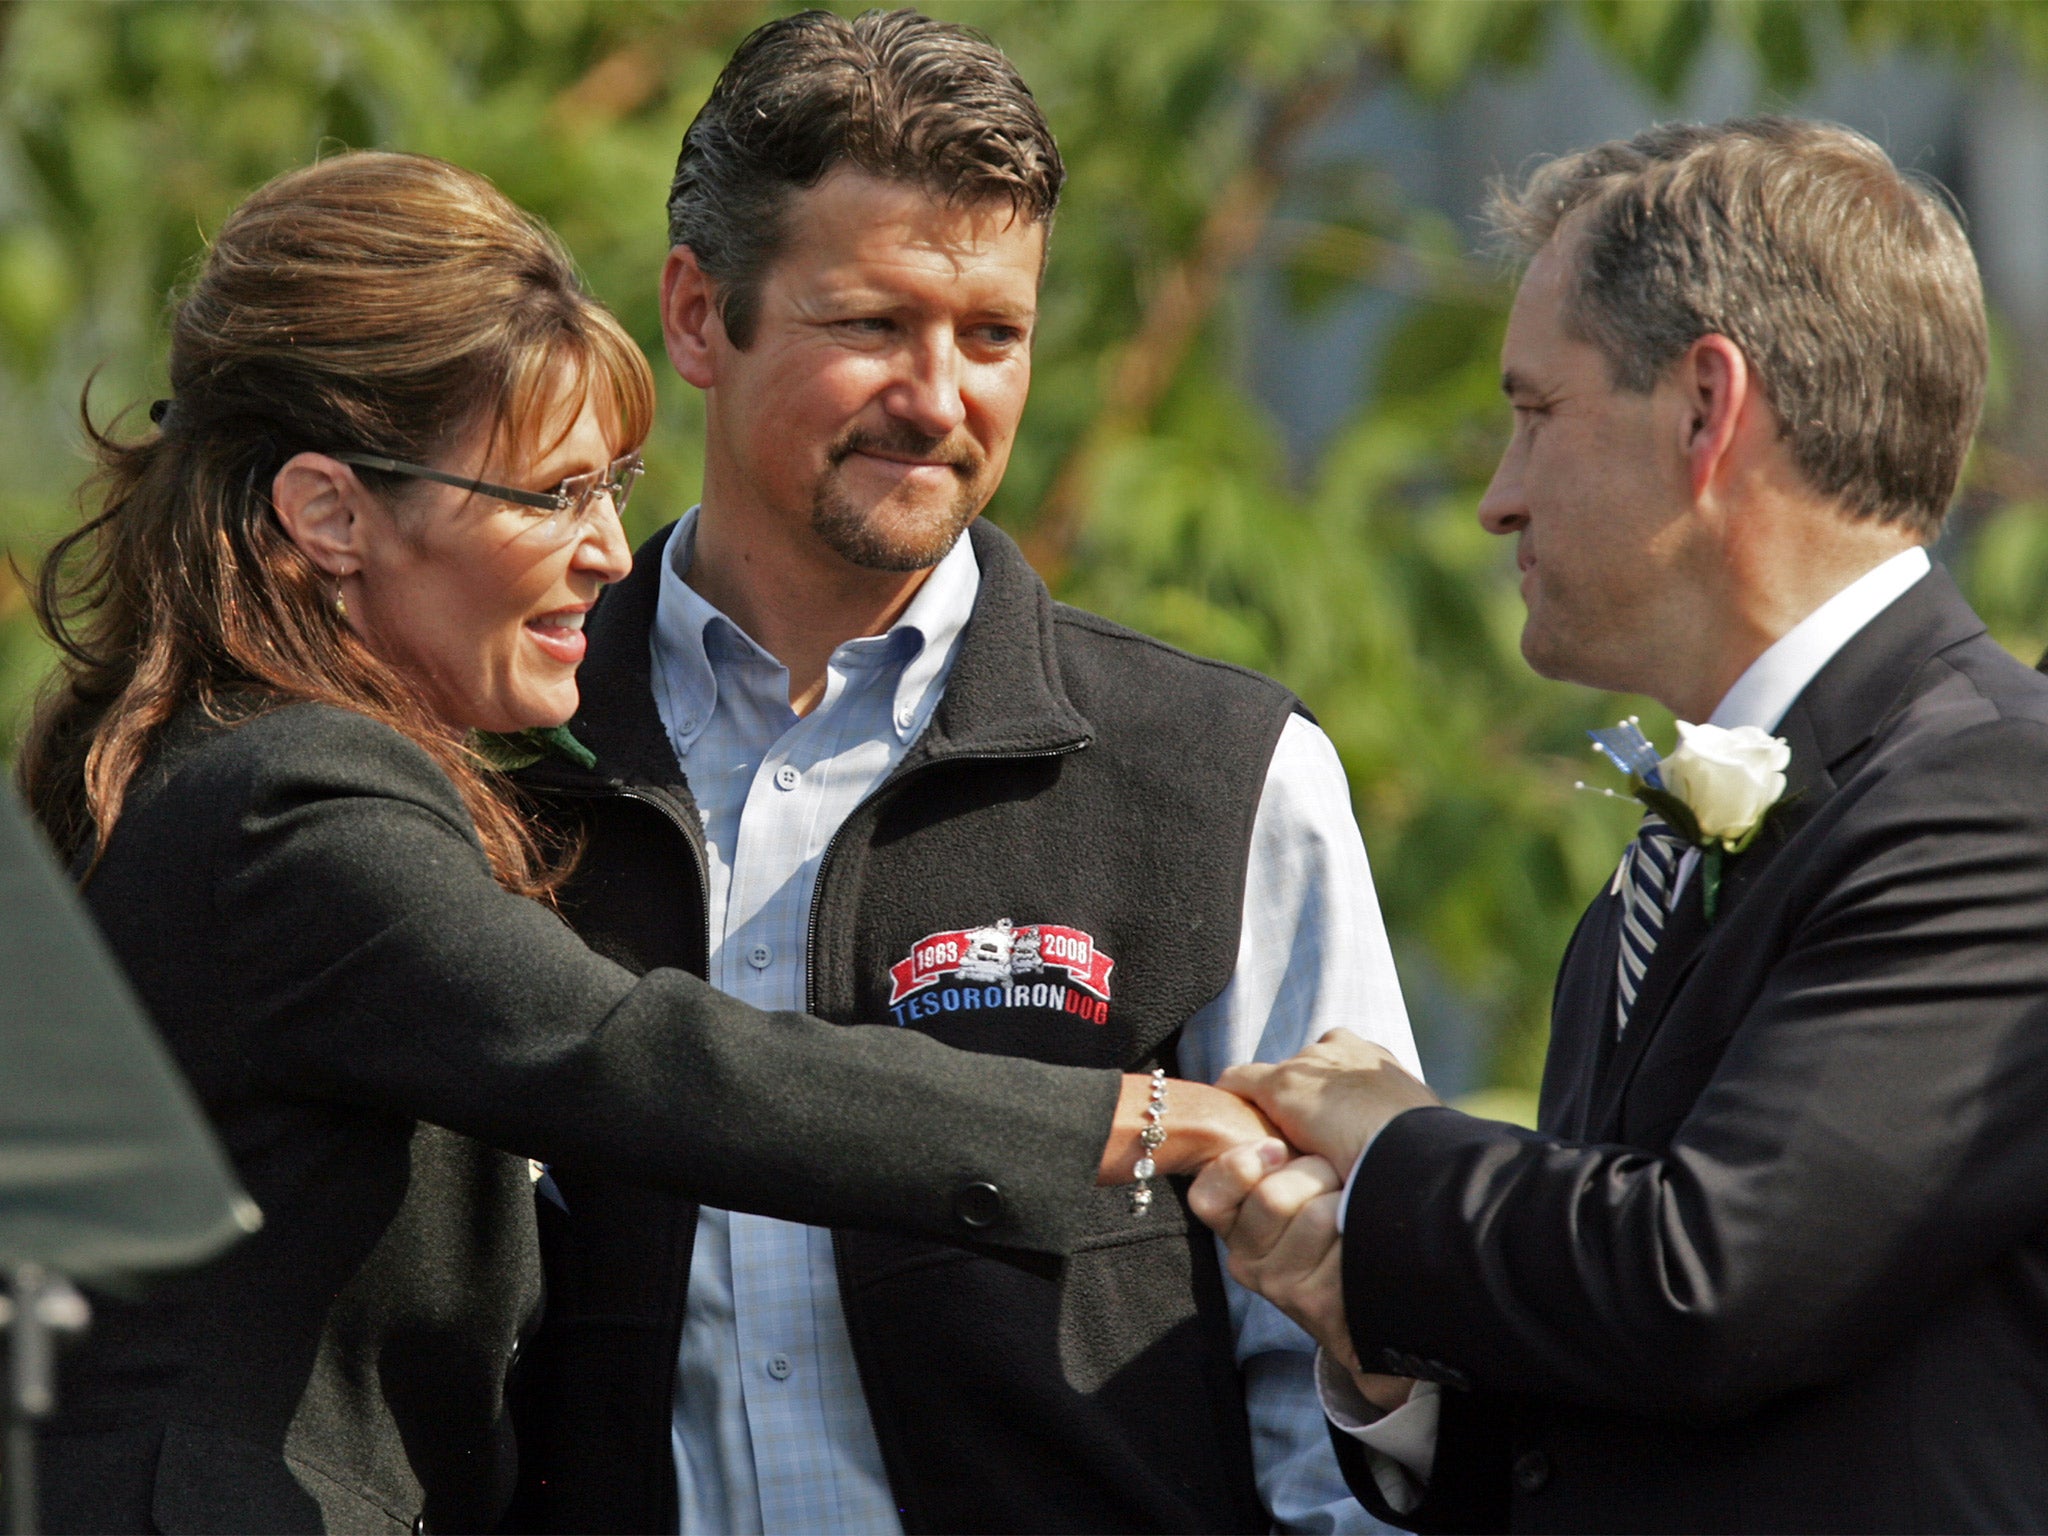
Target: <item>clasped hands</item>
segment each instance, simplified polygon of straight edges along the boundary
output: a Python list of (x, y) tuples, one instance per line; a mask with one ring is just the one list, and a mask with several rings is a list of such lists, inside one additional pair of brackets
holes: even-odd
[[(1165, 1172), (1199, 1172), (1190, 1191), (1190, 1206), (1226, 1243), (1232, 1277), (1274, 1303), (1344, 1366), (1367, 1401), (1385, 1411), (1407, 1401), (1409, 1379), (1362, 1372), (1345, 1319), (1338, 1216), (1344, 1183), (1362, 1151), (1385, 1125), (1404, 1111), (1441, 1102), (1385, 1049), (1338, 1029), (1286, 1062), (1232, 1067), (1213, 1088), (1175, 1083), (1159, 1165)], [(1143, 1093), (1135, 1095), (1127, 1078), (1124, 1104), (1119, 1105), (1118, 1130), (1142, 1113)]]

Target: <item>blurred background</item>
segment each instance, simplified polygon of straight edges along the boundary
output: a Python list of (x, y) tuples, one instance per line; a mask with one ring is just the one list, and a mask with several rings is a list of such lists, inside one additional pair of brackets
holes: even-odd
[[(1551, 975), (1574, 921), (1634, 827), (1633, 805), (1573, 790), (1593, 766), (1583, 730), (1633, 712), (1666, 744), (1670, 719), (1651, 704), (1538, 680), (1522, 665), (1512, 548), (1483, 536), (1471, 515), (1509, 424), (1497, 387), (1497, 350), (1513, 276), (1482, 254), (1476, 213), (1489, 178), (1656, 121), (1775, 109), (1845, 121), (1952, 191), (1967, 215), (1996, 315), (1992, 412), (1940, 551), (2006, 645), (2030, 662), (2048, 645), (2048, 8), (2028, 0), (1388, 0), (930, 0), (929, 12), (984, 28), (1010, 53), (1048, 112), (1072, 176), (1053, 240), (1031, 406), (993, 516), (1020, 539), (1061, 597), (1196, 650), (1268, 671), (1301, 692), (1344, 754), (1429, 1076), (1482, 1113), (1529, 1118), (1545, 1039)], [(348, 146), (421, 150), (479, 169), (554, 225), (657, 364), (664, 404), (629, 531), (643, 537), (690, 505), (698, 487), (698, 401), (662, 362), (654, 285), (665, 251), (663, 203), (679, 140), (735, 41), (786, 4), (515, 0), (486, 3), (284, 0), (247, 4), (0, 0), (0, 549), (0, 748), (5, 757), (48, 662), (20, 583), (72, 519), (85, 464), (78, 410), (143, 431), (141, 405), (162, 392), (166, 302), (229, 207), (270, 174)]]

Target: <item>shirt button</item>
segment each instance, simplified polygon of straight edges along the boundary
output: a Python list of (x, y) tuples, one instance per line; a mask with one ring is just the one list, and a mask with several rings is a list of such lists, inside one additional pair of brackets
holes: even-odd
[(786, 1355), (777, 1354), (770, 1357), (766, 1363), (766, 1370), (772, 1378), (779, 1381), (785, 1380), (792, 1374), (793, 1364)]
[(774, 954), (767, 944), (757, 944), (747, 951), (746, 958), (749, 964), (757, 970), (768, 968)]
[(801, 780), (801, 773), (794, 765), (784, 764), (776, 769), (773, 777), (776, 786), (785, 791), (795, 790)]
[(916, 716), (912, 711), (906, 710), (899, 713), (896, 718), (896, 725), (901, 730), (908, 730), (912, 725)]

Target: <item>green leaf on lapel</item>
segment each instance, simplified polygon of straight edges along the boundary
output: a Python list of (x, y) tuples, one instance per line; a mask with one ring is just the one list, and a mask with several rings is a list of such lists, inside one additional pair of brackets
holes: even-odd
[(1631, 775), (1629, 794), (1660, 816), (1689, 844), (1699, 846), (1702, 842), (1697, 818), (1689, 806), (1670, 791), (1650, 785), (1638, 776)]

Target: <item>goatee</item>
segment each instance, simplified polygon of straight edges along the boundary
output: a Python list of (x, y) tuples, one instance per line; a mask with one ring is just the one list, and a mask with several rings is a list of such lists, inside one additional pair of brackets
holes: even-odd
[[(970, 445), (943, 449), (946, 439), (905, 430), (884, 435), (856, 429), (842, 437), (827, 453), (829, 468), (815, 489), (811, 515), (811, 527), (830, 548), (856, 566), (875, 571), (906, 572), (927, 569), (945, 558), (986, 501), (980, 486), (985, 461)], [(837, 475), (841, 465), (856, 452), (874, 452), (904, 458), (937, 460), (950, 468), (957, 482), (957, 494), (936, 506), (910, 508), (890, 518), (874, 507), (859, 508), (846, 495)]]

